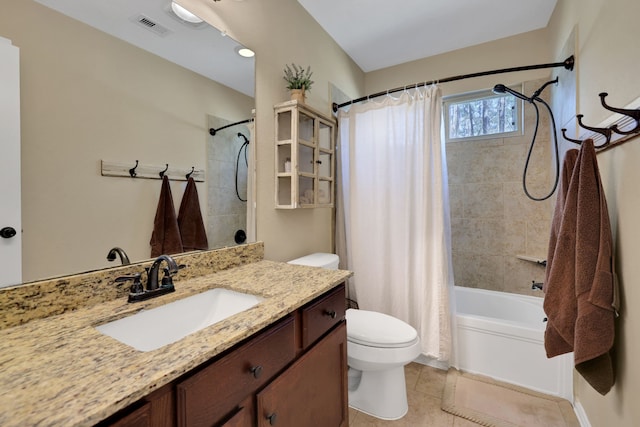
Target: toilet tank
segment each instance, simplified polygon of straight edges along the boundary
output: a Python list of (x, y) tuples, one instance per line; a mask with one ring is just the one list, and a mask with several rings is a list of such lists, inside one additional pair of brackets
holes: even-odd
[(329, 269), (334, 270), (338, 269), (339, 259), (338, 255), (329, 253), (314, 253), (289, 261), (288, 263), (292, 264), (326, 268)]

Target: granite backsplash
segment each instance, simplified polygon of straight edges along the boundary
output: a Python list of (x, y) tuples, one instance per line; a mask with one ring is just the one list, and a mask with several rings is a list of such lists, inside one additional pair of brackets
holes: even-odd
[[(0, 289), (0, 330), (26, 323), (32, 320), (56, 315), (120, 298), (126, 298), (131, 282), (115, 282), (115, 278), (142, 272), (153, 263), (152, 259), (147, 261), (116, 267), (47, 279), (28, 283), (17, 286)], [(259, 261), (264, 258), (264, 243), (258, 242), (249, 244), (205, 251), (198, 251), (172, 256), (178, 264), (186, 265), (175, 277), (176, 288), (181, 280), (188, 279)]]

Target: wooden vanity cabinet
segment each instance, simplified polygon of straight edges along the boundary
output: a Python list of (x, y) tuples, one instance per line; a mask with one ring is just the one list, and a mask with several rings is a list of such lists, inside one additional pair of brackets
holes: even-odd
[[(124, 411), (120, 417), (111, 417), (109, 421), (100, 425), (119, 426), (170, 426), (187, 427), (198, 426), (217, 427), (316, 426), (348, 426), (347, 375), (347, 349), (345, 311), (345, 287), (341, 284), (221, 355), (186, 374), (179, 380), (160, 389)], [(155, 401), (148, 400), (155, 395)]]

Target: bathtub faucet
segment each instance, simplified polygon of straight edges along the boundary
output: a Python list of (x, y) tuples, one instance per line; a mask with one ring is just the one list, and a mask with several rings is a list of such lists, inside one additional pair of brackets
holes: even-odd
[(541, 282), (535, 282), (535, 280), (532, 281), (531, 289), (534, 290), (542, 290), (543, 286), (543, 283)]

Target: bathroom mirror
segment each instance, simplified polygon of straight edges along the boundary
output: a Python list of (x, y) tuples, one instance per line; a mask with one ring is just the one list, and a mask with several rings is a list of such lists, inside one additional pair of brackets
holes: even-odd
[[(107, 262), (107, 252), (114, 246), (122, 247), (133, 262), (150, 258), (150, 239), (162, 180), (101, 176), (101, 161), (140, 163), (165, 168), (204, 170), (204, 182), (198, 184), (199, 199), (205, 213), (211, 210), (210, 183), (228, 180), (233, 185), (233, 170), (229, 170), (244, 139), (236, 136), (240, 131), (251, 139), (251, 127), (230, 128), (218, 136), (209, 135), (210, 123), (227, 124), (251, 118), (254, 105), (254, 59), (238, 56), (239, 43), (207, 24), (183, 21), (172, 12), (170, 0), (23, 0), (5, 4), (0, 19), (0, 36), (10, 39), (20, 49), (22, 154), (22, 224), (23, 282), (115, 266), (119, 261)], [(210, 157), (210, 146), (224, 140), (236, 144), (227, 150), (231, 161), (224, 163)], [(171, 181), (174, 206), (178, 210), (186, 181)], [(211, 228), (205, 215), (205, 227)], [(228, 231), (232, 237), (237, 229)]]

